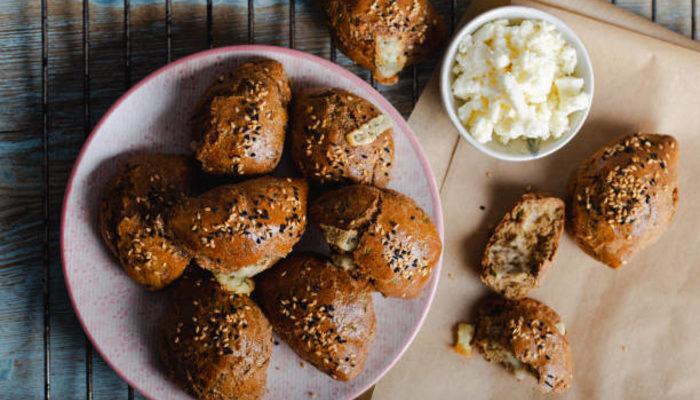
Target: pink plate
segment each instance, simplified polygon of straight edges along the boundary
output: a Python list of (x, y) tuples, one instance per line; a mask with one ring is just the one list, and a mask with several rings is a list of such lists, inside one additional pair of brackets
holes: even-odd
[[(296, 90), (309, 84), (345, 88), (371, 101), (394, 120), (396, 157), (390, 186), (414, 198), (434, 219), (441, 235), (443, 230), (440, 200), (428, 162), (415, 136), (400, 115), (379, 93), (353, 74), (332, 63), (312, 55), (288, 49), (265, 46), (232, 46), (201, 52), (184, 58), (155, 71), (122, 96), (108, 111), (95, 128), (80, 152), (66, 190), (62, 216), (61, 247), (66, 284), (75, 312), (91, 342), (104, 359), (121, 377), (145, 396), (154, 399), (187, 399), (191, 398), (165, 377), (154, 350), (158, 317), (167, 298), (161, 293), (148, 293), (126, 276), (102, 243), (97, 226), (98, 199), (103, 185), (112, 174), (121, 155), (133, 151), (189, 152), (190, 118), (193, 106), (203, 92), (218, 76), (250, 57), (265, 57), (278, 60), (284, 65)], [(377, 316), (377, 334), (363, 372), (352, 383), (335, 381), (308, 365), (300, 368), (300, 360), (285, 344), (275, 345), (268, 376), (266, 399), (308, 399), (313, 392), (321, 399), (351, 399), (365, 391), (390, 369), (409, 345), (424, 320), (435, 292), (439, 268), (421, 298), (409, 301), (383, 298), (375, 294), (375, 308)]]

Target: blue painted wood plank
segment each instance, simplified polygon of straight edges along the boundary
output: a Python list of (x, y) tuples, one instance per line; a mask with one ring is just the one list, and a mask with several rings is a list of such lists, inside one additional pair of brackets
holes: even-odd
[(36, 398), (43, 393), (43, 353), (41, 280), (42, 264), (42, 242), (41, 149), (41, 121), (35, 117), (40, 108), (41, 68), (37, 62), (40, 58), (40, 21), (38, 8), (26, 7), (25, 1), (3, 1), (0, 11), (0, 48), (3, 54), (0, 63), (0, 155), (0, 399), (9, 393), (10, 398)]
[(84, 398), (85, 389), (85, 358), (84, 337), (70, 305), (63, 281), (58, 244), (61, 202), (65, 184), (73, 162), (84, 138), (82, 102), (83, 98), (81, 45), (82, 41), (82, 10), (80, 2), (68, 1), (49, 1), (48, 13), (49, 79), (49, 179), (50, 185), (49, 200), (51, 245), (50, 249), (51, 271), (50, 291), (51, 319), (51, 395), (55, 398), (77, 399)]

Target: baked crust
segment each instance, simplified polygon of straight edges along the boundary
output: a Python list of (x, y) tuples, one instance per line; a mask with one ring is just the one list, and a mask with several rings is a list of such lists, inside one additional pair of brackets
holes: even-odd
[(479, 308), (475, 333), (475, 345), (487, 360), (501, 363), (517, 376), (523, 373), (533, 375), (537, 378), (541, 392), (563, 392), (569, 388), (573, 379), (573, 363), (566, 330), (558, 314), (546, 305), (536, 300), (528, 298), (517, 300), (509, 300), (501, 298), (494, 298), (487, 301)]
[(250, 400), (262, 398), (265, 392), (267, 373), (272, 351), (272, 331), (271, 326), (259, 308), (248, 296), (238, 295), (225, 291), (208, 272), (191, 266), (177, 285), (161, 325), (160, 352), (162, 362), (171, 377), (199, 400)]
[(205, 172), (221, 175), (252, 175), (269, 173), (278, 165), (283, 151), (288, 116), (287, 106), (291, 98), (289, 81), (282, 65), (278, 61), (262, 59), (246, 62), (226, 76), (222, 76), (207, 90), (195, 111), (194, 122), (194, 136), (197, 143), (196, 158)]
[(353, 61), (372, 72), (374, 78), (377, 82), (387, 85), (395, 84), (398, 80), (398, 73), (405, 67), (421, 60), (441, 47), (446, 35), (445, 25), (428, 0), (317, 0), (317, 4), (325, 14), (332, 35), (339, 48)]
[(518, 201), (504, 216), (487, 243), (481, 262), (482, 267), (481, 280), (494, 291), (510, 299), (524, 298), (529, 291), (539, 286), (541, 279), (552, 263), (558, 249), (559, 242), (565, 221), (565, 204), (563, 200), (542, 194), (526, 193)]
[(217, 187), (197, 197), (185, 199), (175, 210), (168, 222), (179, 243), (197, 262), (201, 267), (216, 272), (230, 273), (249, 267), (256, 270), (269, 268), (277, 261), (287, 255), (302, 236), (306, 225), (307, 183), (301, 179), (279, 178), (266, 176), (249, 180), (236, 184)]
[(666, 135), (637, 133), (618, 138), (599, 150), (583, 163), (573, 176), (569, 186), (570, 200), (570, 229), (578, 245), (597, 260), (613, 268), (617, 268), (629, 261), (636, 253), (654, 243), (670, 225), (678, 204), (678, 185), (677, 181), (678, 145), (673, 137)]
[(319, 184), (338, 183), (366, 183), (384, 187), (389, 181), (394, 155), (393, 130), (390, 126), (382, 131), (370, 143), (354, 145), (348, 140), (348, 135), (368, 124), (375, 118), (388, 118), (381, 114), (380, 110), (368, 101), (349, 92), (339, 89), (311, 89), (302, 94), (300, 98), (295, 100), (291, 147), (292, 156), (297, 167), (307, 179)]
[(292, 255), (273, 268), (260, 275), (257, 281), (257, 291), (261, 299), (261, 304), (275, 331), (299, 356), (333, 378), (342, 381), (349, 381), (361, 372), (375, 333), (376, 322), (371, 293), (364, 284), (355, 280), (347, 273), (320, 256), (307, 253)]
[(190, 261), (190, 257), (176, 246), (171, 233), (163, 223), (169, 209), (178, 203), (191, 192), (193, 171), (189, 158), (185, 156), (162, 154), (138, 154), (128, 158), (122, 168), (112, 177), (103, 190), (100, 206), (99, 218), (101, 235), (110, 250), (118, 259), (123, 269), (133, 280), (151, 290), (162, 289), (180, 276)]
[[(351, 261), (351, 265), (343, 265), (356, 278), (370, 282), (373, 287), (384, 295), (390, 297), (413, 298), (418, 297), (429, 280), (432, 272), (440, 257), (442, 246), (438, 231), (428, 216), (412, 199), (396, 191), (364, 185), (354, 185), (324, 193), (311, 207), (312, 219), (320, 225), (326, 239), (333, 250), (346, 257), (333, 257), (345, 263)], [(354, 232), (355, 239), (348, 245), (335, 241), (339, 236), (334, 234), (337, 230)]]

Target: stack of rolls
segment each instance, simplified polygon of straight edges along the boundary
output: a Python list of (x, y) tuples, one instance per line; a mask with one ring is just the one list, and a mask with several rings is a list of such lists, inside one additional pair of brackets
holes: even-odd
[[(438, 232), (427, 214), (411, 198), (388, 188), (395, 154), (392, 121), (370, 102), (350, 92), (335, 88), (312, 88), (293, 95), (283, 65), (274, 60), (249, 60), (211, 84), (194, 111), (193, 123), (194, 155), (142, 154), (130, 156), (103, 190), (100, 211), (100, 227), (105, 243), (134, 282), (154, 291), (170, 286), (171, 299), (160, 324), (159, 354), (169, 375), (188, 392), (199, 399), (257, 399), (264, 396), (274, 332), (301, 357), (335, 380), (348, 381), (362, 373), (377, 327), (372, 294), (375, 290), (386, 296), (410, 299), (419, 297), (440, 257), (442, 246)], [(320, 226), (331, 249), (330, 254), (294, 252), (294, 248), (307, 230), (308, 220)], [(291, 155), (301, 176), (280, 177), (276, 170), (282, 156), (287, 133), (288, 107), (293, 103), (294, 114), (290, 129)], [(196, 172), (217, 184), (204, 191), (194, 184)], [(220, 184), (222, 177), (236, 178), (237, 183)]]

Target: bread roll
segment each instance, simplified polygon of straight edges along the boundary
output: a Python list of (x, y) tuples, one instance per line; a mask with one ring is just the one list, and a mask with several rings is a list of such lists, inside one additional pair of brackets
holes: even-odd
[(190, 268), (178, 283), (161, 325), (160, 353), (162, 362), (169, 375), (199, 400), (221, 400), (225, 399), (252, 400), (262, 398), (265, 392), (267, 373), (272, 351), (272, 330), (270, 324), (256, 304), (249, 297), (228, 293), (214, 280), (211, 274), (198, 268)]
[(541, 392), (564, 392), (569, 388), (573, 379), (573, 363), (565, 328), (558, 314), (553, 310), (539, 301), (527, 298), (519, 300), (508, 300), (500, 298), (494, 298), (483, 304), (478, 311), (478, 319), (475, 332), (475, 345), (487, 360), (500, 363), (519, 379), (530, 375), (536, 377)]
[(302, 180), (285, 178), (261, 177), (236, 184), (217, 187), (197, 197), (186, 199), (175, 209), (169, 223), (179, 243), (195, 260), (201, 267), (222, 275), (228, 274), (242, 279), (250, 277), (268, 268), (289, 253), (302, 236), (306, 225), (307, 184)]
[(433, 52), (442, 47), (446, 34), (445, 25), (428, 0), (316, 0), (320, 8), (325, 14), (332, 34), (339, 48), (352, 60), (372, 72), (374, 79), (383, 84), (390, 85), (398, 82), (398, 75), (405, 67), (421, 60)]
[(572, 178), (570, 185), (570, 228), (577, 243), (583, 250), (601, 262), (613, 268), (617, 268), (625, 264), (637, 253), (655, 242), (670, 225), (678, 204), (678, 185), (677, 180), (678, 144), (674, 138), (666, 135), (638, 133), (624, 136), (615, 140), (599, 150), (581, 165)]
[(366, 280), (377, 290), (386, 296), (406, 298), (414, 298), (420, 295), (440, 257), (442, 246), (438, 231), (427, 214), (410, 198), (396, 191), (364, 185), (354, 185), (325, 193), (312, 205), (310, 213), (323, 232), (325, 238), (336, 254), (333, 259), (336, 264), (349, 270), (352, 275), (361, 280)]
[(292, 156), (297, 166), (304, 176), (313, 182), (321, 184), (338, 183), (366, 183), (384, 187), (389, 181), (394, 155), (393, 129), (390, 118), (365, 99), (340, 89), (314, 89), (303, 94), (295, 101), (292, 134)]
[(322, 257), (306, 253), (291, 256), (259, 276), (257, 289), (261, 304), (275, 331), (298, 355), (334, 379), (345, 381), (351, 380), (361, 372), (375, 333), (376, 323), (371, 294), (365, 285), (355, 280), (345, 271), (333, 265)]
[(287, 121), (287, 105), (291, 98), (289, 83), (283, 67), (279, 62), (272, 60), (255, 60), (244, 63), (227, 76), (222, 76), (205, 94), (195, 112), (194, 121), (194, 135), (196, 142), (196, 158), (205, 172), (221, 175), (253, 175), (269, 173), (278, 165), (283, 151)]
[(191, 192), (193, 172), (190, 161), (186, 156), (162, 154), (140, 154), (129, 157), (122, 169), (107, 183), (103, 191), (99, 217), (101, 234), (108, 247), (117, 258), (125, 271), (133, 280), (151, 290), (158, 290), (166, 286), (179, 277), (190, 262), (190, 256), (175, 245), (171, 233), (164, 224), (166, 212)]

